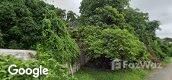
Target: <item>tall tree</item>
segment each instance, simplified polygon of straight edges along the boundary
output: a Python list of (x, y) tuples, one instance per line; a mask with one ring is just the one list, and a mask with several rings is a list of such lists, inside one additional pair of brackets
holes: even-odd
[(80, 11), (81, 15), (80, 20), (81, 18), (81, 23), (86, 24), (94, 25), (103, 26), (109, 25), (112, 26), (124, 26), (124, 16), (122, 12), (125, 8), (126, 7), (129, 5), (129, 1), (127, 0), (83, 0), (81, 4)]
[(129, 5), (129, 0), (83, 0), (81, 4), (80, 10), (81, 14), (80, 19), (82, 24), (83, 23), (85, 25), (92, 25), (101, 27), (104, 29), (108, 28), (112, 28), (114, 29), (118, 27), (118, 28), (125, 29), (129, 30), (130, 32), (131, 33), (138, 37), (141, 42), (143, 42), (147, 49), (152, 55), (156, 54), (158, 57), (159, 58), (163, 58), (164, 56), (164, 54), (160, 46), (161, 43), (158, 38), (157, 38), (155, 33), (158, 28), (159, 30), (159, 21), (153, 20), (155, 21), (150, 21), (149, 18), (148, 13), (141, 12), (140, 10), (131, 8)]
[(2, 35), (1, 34), (1, 39), (3, 43), (3, 44), (0, 45), (1, 48), (11, 48), (30, 49), (35, 49), (37, 42), (38, 42), (44, 37), (41, 35), (42, 26), (41, 24), (43, 19), (46, 17), (46, 18), (50, 18), (52, 14), (48, 12), (50, 10), (54, 11), (59, 18), (64, 19), (65, 15), (65, 12), (62, 10), (58, 8), (56, 8), (52, 5), (46, 4), (45, 2), (37, 0), (2, 0), (0, 3), (0, 31)]

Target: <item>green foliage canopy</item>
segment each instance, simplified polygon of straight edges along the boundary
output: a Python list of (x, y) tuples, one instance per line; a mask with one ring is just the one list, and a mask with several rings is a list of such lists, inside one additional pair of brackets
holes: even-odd
[(142, 12), (137, 9), (134, 9), (129, 6), (129, 0), (97, 0), (83, 0), (81, 4), (80, 10), (81, 14), (80, 18), (80, 23), (82, 23), (82, 25), (91, 25), (98, 26), (105, 29), (108, 28), (113, 28), (127, 29), (132, 34), (138, 38), (140, 42), (143, 42), (147, 49), (146, 50), (152, 55), (156, 55), (156, 58), (161, 59), (163, 59), (167, 53), (162, 51), (161, 42), (159, 42), (158, 38), (157, 38), (155, 33), (158, 28), (159, 30), (159, 25), (160, 25), (159, 21), (153, 20), (155, 21), (150, 21), (149, 18), (148, 13), (146, 13)]
[[(63, 10), (55, 8), (54, 6), (47, 4), (44, 2), (40, 0), (2, 0), (0, 3), (0, 33), (1, 31), (0, 38), (1, 42), (0, 47), (3, 48), (32, 49), (36, 49), (37, 51), (36, 61), (32, 61), (29, 63), (25, 63), (25, 61), (21, 61), (16, 59), (0, 57), (0, 63), (2, 70), (6, 70), (10, 64), (11, 63), (21, 66), (25, 67), (29, 66), (30, 67), (38, 67), (38, 65), (41, 65), (49, 69), (49, 74), (46, 76), (41, 76), (40, 79), (43, 80), (67, 80), (74, 79), (69, 76), (68, 71), (68, 66), (64, 66), (67, 64), (70, 64), (76, 60), (78, 55), (79, 55), (79, 50), (77, 45), (73, 39), (71, 39), (70, 35), (67, 30), (65, 21), (64, 20)], [(29, 76), (9, 76), (9, 74), (5, 71), (0, 71), (0, 75), (1, 79), (7, 80), (8, 79), (23, 80), (27, 78), (30, 80), (37, 80), (40, 78), (28, 78)]]
[(85, 51), (91, 56), (94, 58), (97, 58), (105, 54), (106, 58), (111, 58), (112, 60), (117, 58), (121, 59), (134, 60), (143, 59), (141, 60), (147, 59), (147, 55), (148, 56), (146, 48), (143, 43), (139, 41), (139, 39), (132, 34), (127, 31), (129, 30), (123, 29), (125, 30), (119, 29), (109, 29), (111, 28), (105, 29), (101, 29), (100, 27), (90, 26), (85, 26), (87, 27), (83, 27), (79, 28), (79, 31), (82, 31), (80, 35), (80, 40), (86, 43), (87, 50)]
[(63, 10), (56, 8), (53, 6), (45, 3), (45, 2), (38, 0), (1, 0), (0, 5), (0, 26), (1, 40), (3, 43), (2, 45), (2, 42), (0, 46), (1, 48), (5, 48), (24, 49), (36, 49), (36, 45), (39, 41), (43, 39), (43, 37), (41, 33), (42, 29), (42, 20), (46, 17), (44, 16), (49, 16), (51, 15), (48, 10), (53, 10), (58, 17), (60, 18), (64, 17), (64, 13)]

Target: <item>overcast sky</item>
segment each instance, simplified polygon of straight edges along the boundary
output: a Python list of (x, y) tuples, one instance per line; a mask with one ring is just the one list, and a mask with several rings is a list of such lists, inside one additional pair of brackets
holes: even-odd
[[(131, 6), (135, 8), (139, 8), (141, 11), (148, 12), (151, 20), (159, 20), (161, 23), (161, 27), (160, 25), (161, 31), (157, 31), (157, 36), (161, 37), (162, 38), (167, 37), (171, 37), (172, 39), (172, 0), (132, 0), (131, 5)], [(57, 6), (63, 9), (70, 10), (71, 10), (76, 13), (79, 14), (79, 10), (80, 2), (83, 0), (49, 0), (45, 1), (51, 4), (54, 4), (57, 8)]]
[(79, 14), (79, 12), (80, 2), (83, 0), (44, 0), (47, 2), (51, 4), (53, 4), (57, 7), (62, 8), (60, 9), (64, 9), (68, 11), (71, 10), (76, 13)]
[(171, 37), (172, 39), (172, 0), (132, 0), (131, 5), (134, 7), (136, 7), (145, 12), (148, 12), (151, 20), (159, 20), (161, 23), (161, 27), (160, 25), (161, 31), (157, 31), (157, 36), (161, 37), (162, 38), (167, 37)]

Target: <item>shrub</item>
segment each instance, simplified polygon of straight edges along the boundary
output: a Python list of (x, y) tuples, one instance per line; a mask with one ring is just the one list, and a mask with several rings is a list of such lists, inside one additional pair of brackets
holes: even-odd
[[(0, 56), (0, 74), (1, 80), (41, 80), (39, 79), (44, 80), (69, 80), (73, 79), (71, 80), (75, 79), (69, 75), (68, 74), (67, 69), (68, 68), (62, 65), (57, 62), (55, 61), (57, 60), (52, 59), (46, 60), (48, 61), (42, 60), (34, 60), (24, 61), (14, 58), (10, 56)], [(14, 64), (18, 66), (16, 67), (27, 68), (39, 68), (40, 65), (44, 66), (42, 67), (48, 68), (49, 71), (47, 72), (50, 73), (46, 76), (43, 75), (38, 78), (35, 78), (31, 75), (12, 75), (7, 72), (8, 71), (8, 67), (13, 64)], [(54, 65), (49, 65), (52, 64)]]
[[(68, 33), (65, 25), (63, 21), (60, 19), (54, 16), (53, 16), (51, 20), (51, 18), (49, 19), (44, 19), (42, 23), (43, 23), (42, 25), (43, 27), (42, 34), (44, 37), (44, 39), (38, 44), (39, 46), (37, 47), (41, 48), (42, 52), (47, 53), (51, 53), (48, 56), (50, 57), (41, 57), (39, 58), (46, 59), (44, 58), (49, 59), (51, 57), (58, 61), (58, 62), (63, 63), (69, 63), (74, 62), (77, 58), (77, 57), (79, 54), (79, 49), (77, 45), (73, 39), (71, 39), (69, 33)], [(40, 56), (42, 55), (37, 54)]]
[[(51, 18), (53, 19), (44, 19), (42, 23), (42, 26), (44, 27), (44, 31), (43, 29), (42, 33), (44, 35), (44, 39), (38, 44), (37, 45), (37, 53), (36, 60), (24, 61), (16, 59), (12, 57), (0, 57), (0, 76), (2, 80), (7, 80), (11, 79), (16, 80), (37, 80), (41, 79), (42, 80), (71, 80), (76, 79), (69, 75), (68, 70), (68, 66), (65, 65), (67, 64), (71, 64), (69, 63), (74, 62), (79, 54), (79, 52), (78, 48), (73, 39), (71, 39), (68, 33), (65, 28), (65, 25), (62, 20), (56, 17)], [(33, 78), (32, 76), (24, 75), (13, 75), (15, 76), (10, 75), (7, 71), (7, 69), (11, 64), (15, 64), (19, 67), (21, 67), (28, 68), (26, 67), (33, 68), (38, 67), (41, 65), (46, 68), (48, 68), (49, 71), (47, 76), (41, 76), (38, 78)], [(58, 33), (54, 31), (53, 27), (56, 27), (54, 26), (59, 26), (58, 29)], [(56, 24), (52, 23), (55, 22)]]
[[(4, 42), (4, 44), (0, 44), (0, 47), (3, 48), (32, 49), (36, 49), (37, 51), (36, 61), (23, 61), (12, 58), (1, 58), (0, 65), (2, 71), (0, 75), (1, 79), (8, 80), (8, 79), (19, 80), (39, 80), (37, 79), (46, 80), (67, 80), (74, 79), (69, 75), (68, 70), (68, 66), (63, 66), (65, 65), (74, 62), (79, 54), (79, 50), (77, 45), (73, 39), (71, 39), (70, 35), (67, 30), (66, 28), (66, 24), (65, 23), (59, 14), (60, 12), (54, 6), (47, 4), (44, 2), (40, 0), (2, 0), (0, 3), (0, 30), (2, 34), (2, 36), (0, 33), (0, 42)], [(42, 76), (38, 78), (27, 78), (30, 76), (12, 76), (8, 74), (6, 68), (10, 65), (15, 63), (17, 65), (25, 67), (36, 67), (39, 65), (41, 65), (49, 69), (49, 74), (46, 76)]]
[(90, 26), (86, 26), (88, 27), (80, 27), (78, 31), (81, 31), (79, 36), (81, 37), (80, 40), (80, 41), (84, 41), (87, 46), (87, 50), (86, 51), (91, 57), (96, 58), (101, 57), (101, 55), (103, 55), (107, 58), (115, 59), (115, 58), (131, 60), (146, 59), (147, 59), (148, 53), (147, 55), (147, 51), (143, 43), (139, 41), (139, 39), (132, 34), (130, 33), (125, 29), (102, 29), (98, 27)]
[[(0, 35), (1, 36), (1, 40), (3, 40), (4, 44), (1, 44), (0, 46), (1, 48), (5, 48), (24, 49), (36, 49), (36, 46), (38, 42), (43, 39), (43, 35), (41, 34), (42, 30), (42, 21), (46, 15), (48, 19), (50, 15), (51, 16), (49, 13), (50, 10), (55, 12), (56, 16), (61, 18), (61, 14), (59, 13), (64, 13), (59, 9), (54, 7), (54, 6), (47, 4), (41, 0), (1, 0), (0, 5), (0, 33), (3, 35)], [(54, 26), (57, 27), (59, 26)]]

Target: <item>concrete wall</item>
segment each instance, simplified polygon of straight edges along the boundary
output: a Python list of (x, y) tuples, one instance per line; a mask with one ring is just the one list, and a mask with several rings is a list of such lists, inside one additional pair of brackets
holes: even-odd
[(74, 73), (78, 71), (81, 67), (87, 63), (90, 59), (88, 56), (82, 53), (81, 52), (79, 59), (71, 66), (70, 64), (69, 69), (70, 70), (69, 73), (73, 75)]
[(30, 50), (21, 50), (7, 49), (0, 49), (0, 55), (7, 56), (5, 55), (10, 55), (15, 57), (16, 58), (20, 59), (25, 60), (33, 59), (36, 55), (36, 51)]

